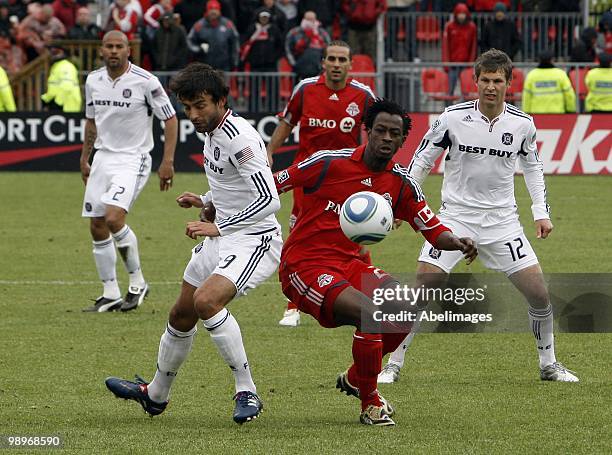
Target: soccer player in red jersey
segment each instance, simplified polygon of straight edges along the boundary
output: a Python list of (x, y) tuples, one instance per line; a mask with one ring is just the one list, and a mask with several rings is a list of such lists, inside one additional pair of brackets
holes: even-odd
[[(274, 153), (287, 139), (295, 126), (299, 124), (299, 148), (294, 162), (300, 162), (320, 150), (334, 150), (347, 147), (354, 148), (360, 143), (361, 125), (365, 111), (374, 98), (371, 88), (349, 77), (348, 73), (351, 68), (352, 54), (349, 45), (342, 41), (333, 41), (325, 48), (322, 64), (325, 74), (302, 80), (297, 84), (285, 109), (279, 116), (280, 120), (267, 147), (269, 162), (272, 163)], [(279, 324), (289, 326), (299, 325), (299, 314), (297, 306), (289, 302), (285, 315)], [(300, 187), (293, 191), (293, 206), (289, 225), (291, 230), (301, 209), (303, 194)], [(364, 249), (363, 253), (369, 258), (369, 253)]]
[[(390, 101), (378, 99), (368, 108), (364, 121), (369, 142), (356, 148), (331, 151), (321, 151), (275, 175), (277, 188), (281, 193), (300, 187), (304, 190), (303, 206), (294, 228), (284, 245), (279, 272), (283, 293), (303, 311), (315, 317), (323, 327), (332, 328), (348, 324), (356, 328), (352, 349), (354, 364), (338, 377), (337, 388), (361, 399), (361, 423), (373, 425), (394, 425), (391, 406), (379, 395), (376, 383), (383, 355), (395, 349), (403, 339), (406, 329), (399, 333), (367, 333), (361, 325), (374, 321), (374, 313), (377, 309), (372, 300), (373, 285), (378, 288), (396, 287), (398, 283), (392, 276), (360, 259), (359, 245), (350, 241), (343, 233), (339, 224), (339, 210), (345, 200), (354, 193), (365, 190), (382, 194), (392, 205), (395, 217), (406, 221), (439, 250), (460, 250), (470, 263), (478, 254), (473, 241), (468, 238), (459, 238), (443, 225), (429, 208), (418, 184), (408, 174), (407, 169), (393, 162), (392, 158), (402, 145), (410, 128), (410, 119), (400, 106)], [(398, 302), (393, 305), (405, 306)]]

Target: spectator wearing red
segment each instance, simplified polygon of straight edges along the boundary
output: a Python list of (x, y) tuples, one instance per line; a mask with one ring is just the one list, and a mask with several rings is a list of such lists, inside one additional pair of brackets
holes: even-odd
[(104, 31), (117, 30), (125, 33), (129, 40), (133, 39), (137, 36), (138, 24), (138, 14), (134, 9), (130, 7), (130, 0), (115, 0), (111, 6), (109, 18)]
[[(477, 52), (477, 31), (476, 26), (471, 19), (470, 11), (465, 3), (458, 3), (455, 7), (453, 13), (453, 19), (447, 23), (444, 29), (442, 44), (442, 60), (445, 62), (474, 62)], [(449, 78), (449, 94), (453, 93), (459, 74), (464, 67), (453, 66), (448, 68)]]
[(377, 44), (376, 23), (379, 16), (385, 12), (387, 7), (386, 0), (342, 0), (342, 12), (347, 19), (348, 33), (348, 43), (354, 54), (365, 54), (371, 57), (372, 61), (376, 61), (376, 48)]
[(79, 5), (73, 0), (55, 0), (52, 4), (54, 15), (57, 18), (62, 22), (67, 30), (71, 29), (75, 25), (77, 12)]
[(154, 4), (147, 9), (144, 15), (144, 22), (148, 32), (153, 36), (156, 30), (161, 26), (159, 21), (160, 17), (166, 13), (173, 13), (173, 5), (172, 0), (159, 0), (159, 2)]
[(289, 31), (285, 40), (285, 50), (287, 58), (298, 78), (302, 79), (319, 75), (321, 71), (321, 65), (324, 49), (331, 40), (330, 36), (322, 25), (317, 19), (315, 11), (307, 11), (304, 16), (299, 26), (295, 27)]

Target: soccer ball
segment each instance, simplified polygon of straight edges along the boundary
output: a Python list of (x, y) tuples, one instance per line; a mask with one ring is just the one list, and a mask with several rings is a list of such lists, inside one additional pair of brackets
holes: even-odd
[(384, 239), (392, 228), (394, 217), (391, 205), (382, 195), (372, 192), (364, 191), (353, 194), (345, 201), (340, 210), (340, 225), (343, 232), (350, 240), (359, 244), (364, 245), (374, 244), (379, 242)]

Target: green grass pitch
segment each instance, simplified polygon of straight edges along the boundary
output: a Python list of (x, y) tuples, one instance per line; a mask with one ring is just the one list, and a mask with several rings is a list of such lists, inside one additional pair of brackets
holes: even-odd
[[(334, 390), (336, 376), (351, 362), (351, 329), (324, 330), (308, 315), (297, 330), (277, 326), (285, 303), (275, 276), (247, 297), (229, 305), (239, 322), (265, 411), (257, 421), (240, 427), (231, 421), (233, 380), (204, 329), (198, 333), (191, 356), (179, 373), (166, 413), (149, 419), (135, 403), (114, 399), (102, 383), (107, 375), (130, 377), (137, 372), (149, 380), (154, 372), (158, 344), (194, 242), (184, 235), (184, 223), (198, 214), (179, 208), (173, 200), (182, 190), (201, 191), (206, 187), (203, 176), (178, 173), (171, 193), (160, 193), (154, 174), (127, 221), (139, 237), (144, 274), (152, 284), (150, 297), (139, 310), (126, 314), (85, 314), (80, 311), (100, 292), (93, 261), (87, 222), (80, 217), (83, 186), (77, 173), (0, 173), (2, 208), (0, 229), (0, 435), (62, 435), (65, 453), (535, 453), (609, 453), (612, 433), (612, 336), (608, 334), (558, 334), (556, 345), (558, 357), (581, 376), (580, 384), (543, 383), (539, 380), (534, 342), (529, 334), (421, 334), (415, 338), (399, 383), (380, 388), (397, 409), (396, 428), (369, 428), (358, 424), (359, 402)], [(612, 272), (610, 256), (612, 213), (611, 179), (606, 177), (547, 177), (555, 231), (548, 240), (535, 240), (529, 200), (522, 178), (517, 178), (517, 193), (522, 221), (546, 272)], [(375, 264), (390, 271), (412, 272), (422, 239), (405, 226), (372, 250)], [(440, 177), (430, 177), (424, 188), (432, 206), (439, 206)], [(286, 227), (289, 198), (285, 195), (279, 218)], [(127, 277), (119, 262), (119, 277), (124, 291)], [(525, 303), (517, 302), (515, 311), (526, 312)], [(478, 263), (471, 270), (484, 271)]]

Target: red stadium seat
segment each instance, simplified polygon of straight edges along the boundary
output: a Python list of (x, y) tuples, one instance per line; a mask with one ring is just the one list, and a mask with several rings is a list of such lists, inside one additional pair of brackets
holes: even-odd
[(440, 38), (440, 23), (437, 17), (430, 15), (425, 15), (417, 17), (416, 22), (416, 37), (417, 41), (422, 41), (427, 42), (438, 41)]
[(462, 70), (459, 77), (462, 96), (463, 100), (470, 100), (478, 98), (477, 88), (473, 78), (473, 68), (469, 67)]
[(506, 101), (512, 102), (521, 101), (524, 82), (524, 75), (522, 71), (517, 68), (513, 68), (512, 73), (512, 82), (507, 92), (506, 97)]
[[(587, 89), (585, 81), (585, 76), (589, 69), (587, 68), (581, 68), (577, 69), (572, 69), (569, 73), (569, 77), (573, 88), (576, 94), (581, 100), (585, 98), (587, 94)], [(576, 81), (578, 75), (578, 89), (576, 86)]]
[[(352, 67), (351, 74), (357, 73), (362, 75), (354, 77), (357, 80), (362, 83), (367, 85), (374, 91), (376, 86), (375, 81), (375, 77), (376, 69), (374, 63), (369, 55), (361, 54), (357, 54), (352, 56)], [(372, 76), (368, 76), (368, 74), (372, 74)]]
[(443, 71), (431, 68), (425, 68), (421, 74), (421, 80), (423, 92), (430, 98), (437, 101), (457, 100), (456, 96), (448, 94), (449, 88), (448, 75)]

